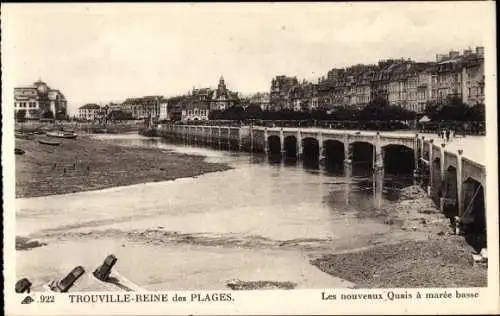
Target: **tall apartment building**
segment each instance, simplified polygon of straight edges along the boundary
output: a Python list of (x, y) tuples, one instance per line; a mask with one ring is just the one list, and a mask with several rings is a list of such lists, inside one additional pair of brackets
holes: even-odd
[(277, 110), (292, 109), (293, 105), (290, 99), (290, 90), (299, 83), (296, 77), (288, 77), (283, 75), (279, 75), (272, 79), (271, 85), (270, 96), (270, 106), (272, 110)]
[(91, 121), (96, 120), (102, 117), (103, 115), (101, 106), (92, 103), (90, 104), (86, 104), (78, 108), (78, 118), (81, 120)]
[(121, 109), (122, 111), (131, 113), (134, 119), (145, 119), (149, 118), (156, 119), (160, 118), (161, 107), (167, 107), (167, 100), (162, 96), (143, 96), (145, 97), (133, 98), (129, 98), (124, 101), (121, 105)]
[(434, 96), (433, 100), (439, 101), (451, 97), (458, 97), (462, 99), (465, 104), (474, 105), (484, 102), (484, 47), (476, 47), (475, 53), (470, 49), (465, 50), (462, 55), (457, 51), (451, 51), (447, 54), (436, 54), (436, 67), (435, 78), (433, 88)]

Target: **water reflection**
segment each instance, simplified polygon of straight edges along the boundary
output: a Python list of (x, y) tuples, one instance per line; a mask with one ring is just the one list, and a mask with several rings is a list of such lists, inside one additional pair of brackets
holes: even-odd
[[(137, 139), (118, 139), (114, 142), (131, 145), (159, 147), (189, 153), (202, 154), (214, 159), (235, 165), (239, 168), (246, 169), (245, 165), (257, 167), (244, 172), (255, 173), (256, 177), (262, 180), (259, 185), (270, 186), (269, 191), (273, 192), (280, 188), (305, 199), (307, 194), (312, 195), (311, 187), (301, 181), (313, 181), (318, 193), (321, 195), (324, 203), (332, 210), (336, 210), (340, 208), (352, 210), (361, 209), (379, 209), (383, 207), (384, 203), (398, 200), (400, 189), (413, 184), (413, 175), (393, 175), (382, 172), (374, 172), (369, 164), (354, 164), (349, 168), (345, 168), (343, 163), (324, 161), (320, 164), (318, 159), (308, 159), (298, 160), (293, 157), (283, 157), (279, 154), (271, 154), (267, 155), (255, 153), (251, 154), (235, 151), (230, 152), (217, 145), (222, 150), (186, 144), (174, 144), (158, 138), (152, 139), (139, 138)], [(275, 178), (266, 184), (265, 178)], [(307, 175), (315, 177), (310, 179)]]

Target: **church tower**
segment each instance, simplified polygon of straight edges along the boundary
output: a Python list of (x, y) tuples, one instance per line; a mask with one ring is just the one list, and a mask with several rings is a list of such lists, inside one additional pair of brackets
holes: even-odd
[(223, 76), (221, 76), (219, 80), (218, 89), (218, 96), (226, 95), (227, 91), (227, 90)]

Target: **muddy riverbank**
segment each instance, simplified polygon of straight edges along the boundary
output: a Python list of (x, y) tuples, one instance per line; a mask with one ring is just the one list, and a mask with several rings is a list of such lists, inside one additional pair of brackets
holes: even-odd
[[(377, 217), (386, 224), (409, 234), (404, 240), (394, 243), (378, 245), (359, 251), (346, 252), (334, 254), (327, 254), (311, 260), (312, 264), (328, 274), (339, 277), (356, 284), (357, 288), (438, 287), (482, 287), (487, 286), (487, 265), (473, 263), (472, 254), (476, 252), (465, 240), (463, 236), (454, 235), (448, 220), (418, 186), (411, 186), (402, 191), (400, 201), (383, 207), (379, 212), (373, 213), (369, 216)], [(407, 240), (413, 235), (416, 240)]]
[(16, 198), (36, 197), (85, 191), (150, 182), (154, 182), (196, 176), (211, 172), (223, 171), (230, 169), (229, 165), (218, 163), (208, 163), (203, 156), (187, 155), (161, 149), (141, 147), (126, 147), (115, 144), (110, 140), (101, 140), (88, 136), (80, 136), (76, 139), (58, 139), (60, 146), (43, 145), (37, 140), (46, 136), (34, 135), (29, 139), (16, 138), (16, 148), (21, 148), (26, 152), (22, 155), (16, 155)]

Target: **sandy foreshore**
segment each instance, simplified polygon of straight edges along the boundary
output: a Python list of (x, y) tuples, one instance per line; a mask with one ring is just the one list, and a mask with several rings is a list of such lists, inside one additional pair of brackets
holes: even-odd
[(454, 235), (448, 218), (444, 216), (420, 187), (412, 186), (403, 190), (401, 200), (393, 204), (386, 206), (379, 211), (369, 215), (364, 212), (360, 216), (372, 216), (402, 232), (406, 236), (400, 240), (390, 241), (364, 249), (332, 254), (327, 253), (311, 260), (312, 264), (327, 273), (354, 283), (359, 288), (395, 288), (402, 287), (406, 288), (427, 287), (487, 287), (487, 264), (478, 264), (473, 261), (472, 256), (475, 251), (471, 246), (467, 244), (463, 236)]
[(56, 139), (61, 142), (60, 146), (43, 145), (38, 142), (38, 138), (45, 138), (45, 136), (33, 135), (31, 139), (16, 138), (15, 146), (25, 151), (24, 155), (16, 155), (16, 198), (36, 197), (85, 191), (150, 182), (162, 181), (195, 176), (211, 172), (222, 171), (230, 169), (229, 165), (206, 162), (203, 156), (187, 155), (159, 149), (142, 147), (126, 147), (114, 144), (107, 140), (100, 140), (87, 136), (80, 136), (76, 139)]

